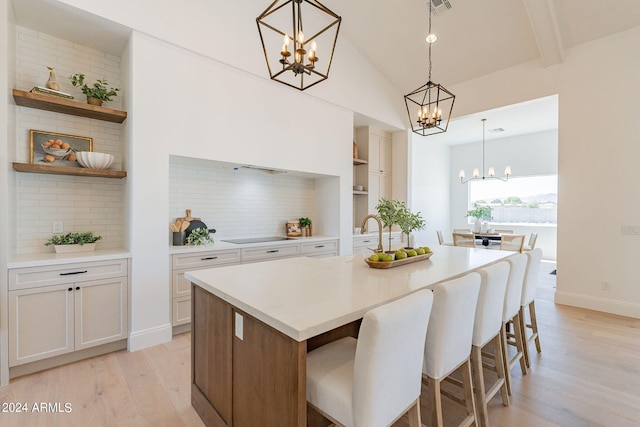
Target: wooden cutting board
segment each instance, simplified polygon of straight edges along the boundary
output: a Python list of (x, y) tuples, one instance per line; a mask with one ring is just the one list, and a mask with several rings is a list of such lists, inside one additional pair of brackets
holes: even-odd
[(189, 222), (195, 220), (201, 220), (201, 218), (192, 217), (191, 214), (191, 209), (186, 209), (186, 216), (181, 218), (177, 218), (176, 221), (187, 221)]

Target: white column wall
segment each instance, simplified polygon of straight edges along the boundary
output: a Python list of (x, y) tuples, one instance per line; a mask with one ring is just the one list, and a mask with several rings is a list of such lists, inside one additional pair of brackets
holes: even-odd
[[(559, 93), (558, 172), (559, 177), (558, 268), (556, 302), (640, 318), (640, 292), (635, 265), (640, 255), (640, 236), (621, 236), (621, 225), (640, 225), (640, 200), (637, 196), (637, 160), (640, 156), (640, 121), (636, 120), (640, 113), (638, 76), (640, 72), (640, 58), (636, 51), (640, 42), (640, 28), (636, 28), (569, 49), (566, 62), (543, 69), (536, 60), (469, 81), (451, 88), (456, 95), (456, 114), (460, 116)], [(602, 290), (602, 281), (608, 281), (610, 290)]]
[(320, 182), (319, 206), (332, 206), (333, 214), (327, 213), (327, 230), (340, 234), (342, 254), (351, 251), (351, 162), (352, 112), (327, 103), (281, 85), (243, 72), (216, 61), (135, 32), (131, 40), (131, 81), (128, 125), (130, 130), (129, 162), (130, 210), (130, 244), (133, 260), (131, 297), (132, 301), (130, 349), (134, 350), (168, 339), (170, 335), (169, 249), (165, 232), (167, 225), (166, 215), (157, 214), (168, 211), (169, 197), (169, 154), (236, 163), (246, 163), (331, 176)]

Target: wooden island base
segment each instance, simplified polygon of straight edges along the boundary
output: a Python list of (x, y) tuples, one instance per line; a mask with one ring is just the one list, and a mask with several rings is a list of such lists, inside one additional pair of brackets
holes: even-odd
[[(256, 426), (256, 414), (260, 414), (261, 426), (325, 426), (329, 424), (326, 419), (313, 410), (307, 412), (306, 395), (306, 361), (307, 345), (310, 350), (330, 341), (349, 335), (356, 336), (360, 321), (354, 322), (306, 341), (298, 342), (274, 329), (197, 286), (192, 285), (192, 382), (191, 397), (192, 405), (207, 426), (219, 427), (226, 426)], [(242, 340), (235, 333), (234, 319), (237, 313), (243, 317)]]

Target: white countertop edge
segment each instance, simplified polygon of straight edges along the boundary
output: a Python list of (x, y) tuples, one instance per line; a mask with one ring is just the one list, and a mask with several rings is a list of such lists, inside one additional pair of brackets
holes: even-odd
[(218, 289), (193, 277), (187, 272), (184, 276), (193, 283), (208, 292), (223, 300), (231, 305), (282, 333), (299, 342), (305, 341), (310, 338), (357, 320), (363, 318), (367, 311), (374, 307), (368, 307), (341, 317), (335, 318), (313, 327), (300, 330), (294, 328), (256, 309)]
[(8, 269), (54, 265), (69, 264), (73, 263), (109, 260), (126, 258), (131, 259), (131, 253), (125, 249), (105, 249), (103, 250), (97, 250), (90, 252), (81, 252), (62, 254), (51, 253), (25, 254), (17, 255), (10, 259), (7, 266)]
[(186, 245), (182, 246), (171, 246), (169, 252), (171, 255), (176, 254), (223, 250), (236, 249), (240, 249), (256, 247), (275, 246), (281, 246), (302, 243), (309, 243), (333, 240), (339, 240), (339, 237), (335, 236), (313, 236), (309, 237), (293, 237), (288, 240), (282, 240), (267, 242), (236, 244), (222, 241), (226, 239), (234, 239), (231, 237), (226, 237), (220, 238), (214, 237), (214, 244), (210, 245), (190, 246)]

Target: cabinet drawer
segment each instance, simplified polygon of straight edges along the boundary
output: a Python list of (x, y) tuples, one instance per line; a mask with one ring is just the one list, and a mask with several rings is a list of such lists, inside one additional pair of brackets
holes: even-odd
[(353, 244), (354, 248), (363, 248), (370, 247), (375, 248), (378, 244), (378, 239), (377, 235), (376, 237), (368, 236), (370, 237), (358, 237), (354, 238)]
[(240, 250), (231, 250), (227, 251), (213, 251), (188, 254), (173, 255), (173, 269), (199, 269), (234, 263), (239, 263), (241, 259)]
[(307, 243), (301, 244), (301, 255), (311, 255), (315, 253), (337, 251), (337, 241), (333, 240), (332, 241), (328, 241), (311, 243)]
[(118, 259), (120, 260), (99, 261), (93, 262), (32, 267), (13, 269), (9, 270), (9, 290), (27, 289), (32, 288), (101, 279), (108, 278), (119, 277), (128, 275), (128, 264), (127, 259)]
[(300, 249), (298, 244), (291, 244), (289, 245), (283, 245), (270, 247), (248, 248), (242, 250), (242, 261), (245, 262), (257, 261), (285, 257), (294, 257), (300, 255)]
[(191, 322), (191, 295), (182, 297), (173, 298), (173, 318), (172, 326), (175, 326), (185, 324)]

